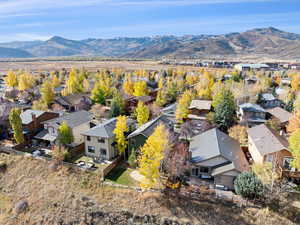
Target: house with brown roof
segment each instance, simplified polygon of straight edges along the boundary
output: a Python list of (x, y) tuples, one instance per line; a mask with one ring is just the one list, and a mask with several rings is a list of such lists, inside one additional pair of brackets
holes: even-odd
[(287, 126), (289, 120), (292, 116), (292, 113), (289, 112), (280, 107), (277, 107), (267, 110), (267, 112), (269, 116), (269, 117), (277, 119), (280, 123), (282, 127), (282, 128), (286, 127), (286, 124)]
[(295, 169), (292, 168), (290, 164), (293, 158), (292, 154), (289, 149), (287, 140), (285, 137), (281, 136), (275, 131), (264, 124), (257, 126), (248, 129), (248, 149), (251, 155), (252, 159), (254, 163), (264, 163), (269, 162), (273, 164), (278, 170), (290, 172), (290, 171), (295, 172)]
[(189, 113), (188, 118), (191, 119), (198, 119), (205, 120), (207, 115), (210, 111), (211, 109), (211, 105), (212, 101), (206, 100), (192, 100), (190, 105), (189, 108)]
[(63, 96), (59, 96), (55, 98), (54, 103), (55, 104), (59, 105), (60, 107), (68, 112), (71, 112), (83, 110), (89, 111), (92, 104), (92, 102), (89, 94), (71, 94), (73, 95)]

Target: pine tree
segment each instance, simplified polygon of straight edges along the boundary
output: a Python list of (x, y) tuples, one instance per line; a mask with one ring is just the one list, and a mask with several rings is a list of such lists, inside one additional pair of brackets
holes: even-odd
[(66, 121), (62, 121), (64, 122), (59, 126), (58, 131), (58, 141), (60, 145), (66, 145), (71, 144), (74, 140), (74, 138), (72, 130), (68, 125)]
[(161, 162), (164, 157), (164, 152), (168, 145), (168, 133), (164, 126), (165, 125), (159, 125), (155, 130), (151, 136), (149, 137), (144, 145), (141, 149), (141, 154), (139, 160), (139, 172), (146, 178), (141, 182), (141, 186), (145, 188), (150, 188), (155, 187), (159, 184), (160, 172)]
[(14, 134), (14, 139), (18, 145), (24, 142), (24, 137), (23, 132), (22, 121), (20, 116), (21, 112), (21, 110), (17, 108), (13, 108), (15, 109), (12, 109), (9, 115), (9, 118), (10, 124), (13, 130)]
[(127, 117), (125, 116), (119, 116), (117, 119), (116, 126), (114, 130), (114, 133), (116, 138), (117, 146), (119, 153), (119, 154), (123, 154), (125, 151), (127, 147), (127, 143), (126, 139), (125, 134), (129, 130), (127, 126)]
[(138, 124), (138, 126), (140, 126), (146, 123), (147, 121), (148, 123), (150, 113), (149, 108), (146, 106), (145, 106), (143, 102), (139, 101), (136, 109), (135, 112)]

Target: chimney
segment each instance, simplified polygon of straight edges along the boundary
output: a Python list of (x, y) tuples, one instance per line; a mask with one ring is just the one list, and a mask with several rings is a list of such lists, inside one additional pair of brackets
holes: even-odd
[(38, 128), (37, 125), (38, 127), (36, 115), (33, 113), (31, 113), (33, 123), (34, 129), (36, 129)]

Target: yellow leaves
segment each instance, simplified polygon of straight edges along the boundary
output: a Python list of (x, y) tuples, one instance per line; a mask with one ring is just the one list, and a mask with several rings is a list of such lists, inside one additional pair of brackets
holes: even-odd
[(274, 168), (272, 164), (273, 163), (268, 162), (266, 163), (261, 164), (257, 163), (253, 164), (251, 168), (252, 170), (264, 185), (270, 185), (272, 186), (275, 180), (279, 179), (279, 175)]
[(296, 111), (290, 119), (287, 127), (287, 131), (290, 133), (292, 133), (298, 129), (300, 128), (300, 111)]
[(133, 95), (134, 89), (134, 83), (130, 78), (126, 78), (123, 84), (123, 88), (124, 92), (128, 95)]
[(114, 133), (116, 136), (117, 147), (119, 151), (120, 154), (124, 153), (126, 149), (127, 145), (127, 142), (125, 136), (125, 132), (129, 131), (128, 130), (127, 123), (127, 117), (125, 116), (120, 116), (117, 118), (116, 127), (114, 130)]
[(53, 101), (55, 96), (53, 87), (51, 81), (46, 80), (43, 84), (41, 88), (40, 87), (41, 97), (42, 101), (47, 105), (48, 105)]
[(16, 73), (12, 71), (10, 71), (7, 73), (7, 77), (5, 79), (6, 85), (9, 87), (16, 87), (18, 86), (18, 82)]
[(204, 72), (203, 76), (200, 77), (198, 85), (196, 87), (197, 92), (198, 96), (202, 99), (206, 99), (208, 100), (212, 98), (212, 90), (214, 86), (214, 78), (210, 73), (206, 72)]
[(188, 109), (193, 97), (192, 92), (189, 90), (188, 90), (183, 93), (178, 102), (175, 114), (176, 118), (177, 121), (181, 123), (182, 123), (184, 118), (188, 118), (187, 117), (189, 113), (189, 109)]
[(18, 85), (18, 89), (21, 91), (22, 91), (33, 88), (35, 84), (35, 80), (34, 76), (28, 73), (22, 73), (19, 77)]
[(298, 128), (292, 133), (289, 139), (289, 146), (292, 152), (293, 158), (294, 158), (292, 162), (292, 166), (297, 169), (300, 170), (300, 128)]
[(229, 136), (238, 141), (239, 141), (240, 144), (245, 145), (246, 145), (248, 141), (247, 138), (248, 140), (247, 132), (247, 128), (244, 126), (238, 125), (236, 125), (232, 127), (229, 130)]
[(140, 101), (139, 100), (138, 105), (135, 111), (137, 119), (138, 125), (139, 126), (143, 125), (144, 124), (149, 120), (149, 116), (150, 112), (147, 106), (145, 106), (143, 102)]
[(133, 95), (138, 97), (142, 96), (146, 96), (147, 94), (147, 85), (145, 81), (138, 81), (134, 83), (134, 88), (133, 88), (134, 90)]
[(164, 152), (168, 145), (168, 133), (164, 126), (165, 125), (159, 125), (155, 130), (152, 135), (148, 138), (145, 144), (141, 149), (141, 155), (139, 161), (139, 171), (145, 178), (141, 183), (142, 188), (151, 188), (155, 187), (159, 184), (160, 170), (161, 161), (164, 157)]
[(60, 86), (60, 81), (58, 77), (56, 76), (58, 75), (53, 74), (52, 79), (52, 84), (54, 88), (55, 88)]
[(293, 91), (300, 91), (300, 74), (294, 74), (290, 77), (292, 78), (291, 82), (291, 86)]
[(186, 77), (186, 81), (190, 86), (198, 82), (199, 80), (199, 76), (197, 75), (192, 74), (188, 74)]

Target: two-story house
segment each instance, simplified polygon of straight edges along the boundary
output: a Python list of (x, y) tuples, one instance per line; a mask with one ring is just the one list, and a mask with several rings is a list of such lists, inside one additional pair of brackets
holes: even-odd
[(248, 148), (254, 163), (258, 163), (263, 164), (261, 163), (269, 162), (273, 164), (279, 171), (287, 172), (287, 174), (293, 174), (289, 171), (297, 172), (291, 166), (291, 162), (293, 158), (292, 154), (288, 147), (288, 143), (287, 139), (283, 136), (279, 135), (276, 131), (270, 128), (263, 124), (262, 125), (256, 126), (248, 129)]
[(211, 109), (211, 105), (212, 101), (206, 100), (192, 100), (190, 105), (189, 108), (189, 113), (188, 118), (191, 119), (196, 119), (205, 120), (207, 115), (210, 111)]
[(91, 113), (83, 110), (77, 112), (66, 114), (56, 118), (49, 120), (46, 121), (42, 123), (44, 126), (44, 130), (43, 130), (34, 137), (35, 139), (46, 142), (48, 144), (53, 145), (55, 144), (58, 137), (58, 130), (62, 123), (66, 122), (71, 129), (74, 137), (74, 144), (80, 144), (84, 142), (84, 137), (80, 134), (87, 130), (88, 130), (95, 125), (92, 123), (93, 117)]
[(28, 109), (20, 114), (20, 117), (22, 121), (23, 130), (26, 135), (28, 138), (34, 136), (35, 134), (43, 129), (43, 122), (52, 119), (56, 118), (60, 115), (58, 113), (42, 111), (38, 110), (34, 110)]
[(249, 169), (248, 161), (242, 151), (238, 142), (229, 136), (218, 129), (217, 128), (213, 128), (192, 138), (189, 148), (190, 156), (189, 160), (191, 169), (191, 176), (198, 178), (209, 178), (214, 180), (214, 184), (226, 188), (230, 189), (234, 189), (234, 180), (240, 173)]
[(246, 125), (250, 127), (254, 125), (255, 125), (267, 122), (266, 121), (266, 110), (264, 109), (260, 106), (256, 104), (250, 103), (246, 103), (239, 105), (238, 115), (239, 117), (240, 123)]

